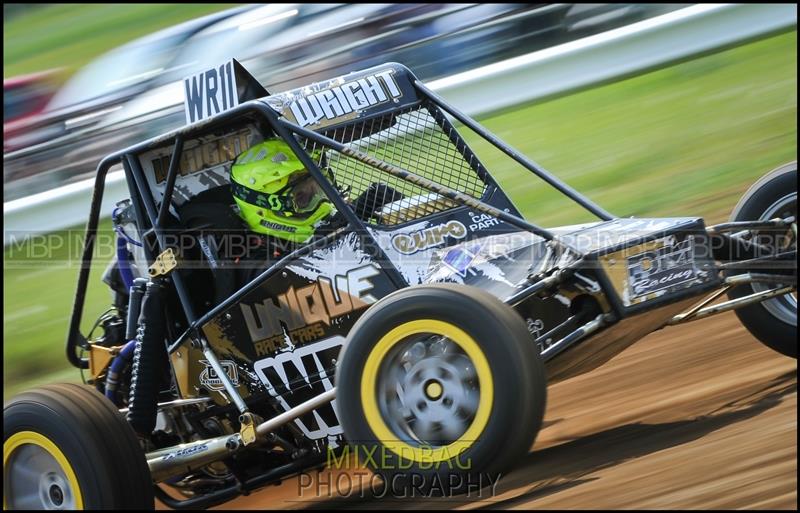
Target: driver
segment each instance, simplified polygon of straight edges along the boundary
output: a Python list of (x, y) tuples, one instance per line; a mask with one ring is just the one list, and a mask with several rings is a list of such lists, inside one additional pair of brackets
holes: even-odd
[[(247, 258), (253, 264), (238, 266), (252, 268), (246, 275), (248, 281), (254, 277), (253, 271), (263, 270), (263, 266), (287, 254), (299, 244), (307, 243), (316, 235), (323, 235), (347, 224), (341, 213), (337, 213), (331, 201), (286, 142), (279, 138), (269, 138), (237, 156), (230, 170), (231, 190), (242, 218), (251, 232), (258, 234), (258, 247), (248, 253)], [(367, 223), (384, 204), (403, 199), (403, 194), (385, 184), (373, 182), (351, 205), (355, 215)], [(330, 182), (337, 188), (335, 177), (323, 150), (315, 150), (310, 155)]]
[[(231, 167), (231, 190), (242, 217), (251, 231), (295, 243), (305, 243), (313, 237), (318, 226), (327, 220), (334, 210), (332, 204), (316, 181), (286, 143), (280, 139), (267, 139), (239, 155)], [(332, 171), (323, 164), (321, 168), (331, 182), (335, 181)], [(317, 162), (323, 160), (321, 151), (316, 151), (310, 155)]]

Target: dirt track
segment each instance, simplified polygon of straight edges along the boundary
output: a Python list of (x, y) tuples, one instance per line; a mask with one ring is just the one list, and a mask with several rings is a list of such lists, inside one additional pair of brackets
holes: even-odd
[[(334, 496), (316, 497), (314, 487), (302, 488), (296, 478), (221, 506), (244, 509), (326, 507), (406, 509), (415, 508), (585, 508), (597, 509), (650, 508), (797, 509), (797, 363), (760, 345), (740, 324), (732, 312), (704, 321), (663, 330), (647, 337), (596, 371), (550, 387), (545, 423), (532, 452), (522, 457), (515, 470), (501, 479), (494, 495), (476, 499), (430, 499), (400, 500)], [(338, 481), (346, 492), (350, 480), (342, 479)], [(327, 478), (336, 483), (337, 473)]]

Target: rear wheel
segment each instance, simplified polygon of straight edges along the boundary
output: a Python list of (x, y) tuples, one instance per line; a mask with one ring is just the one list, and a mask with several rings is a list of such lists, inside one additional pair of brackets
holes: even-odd
[(337, 369), (337, 408), (345, 435), (363, 462), (382, 478), (391, 491), (412, 487), (436, 494), (459, 493), (491, 484), (529, 451), (541, 425), (545, 406), (546, 390), (544, 369), (537, 349), (524, 322), (514, 310), (486, 292), (470, 287), (447, 285), (409, 287), (388, 296), (368, 310), (352, 330)]
[[(738, 203), (731, 215), (731, 221), (744, 221), (794, 218), (791, 227), (783, 229), (778, 233), (774, 230), (750, 233), (747, 237), (754, 238), (760, 243), (767, 245), (774, 253), (797, 250), (797, 166), (794, 162), (780, 167), (766, 175), (752, 186)], [(781, 296), (735, 310), (736, 314), (747, 329), (765, 345), (787, 356), (797, 358), (797, 292)], [(738, 286), (729, 293), (729, 298), (734, 299), (775, 287), (775, 285), (753, 284)], [(774, 271), (779, 274), (797, 273), (795, 269), (780, 268)], [(772, 270), (760, 270), (757, 272), (772, 272)]]
[(133, 430), (110, 401), (91, 388), (72, 384), (58, 384), (41, 387), (21, 394), (4, 407), (4, 460), (3, 465), (4, 509), (153, 509), (153, 487), (146, 461)]

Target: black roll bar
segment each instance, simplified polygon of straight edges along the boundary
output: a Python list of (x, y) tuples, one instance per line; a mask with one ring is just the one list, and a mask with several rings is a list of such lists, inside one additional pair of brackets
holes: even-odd
[[(265, 121), (274, 132), (285, 140), (317, 181), (353, 230), (364, 240), (375, 240), (361, 219), (360, 220), (292, 135), (296, 134), (329, 147), (361, 162), (440, 194), (459, 203), (487, 213), (512, 225), (563, 245), (575, 252), (579, 252), (547, 230), (523, 219), (498, 209), (469, 196), (352, 149), (330, 138), (282, 119), (277, 111), (261, 100), (251, 100), (217, 115), (152, 138), (105, 157), (98, 165), (84, 244), (78, 281), (67, 338), (66, 350), (69, 363), (79, 368), (88, 368), (88, 360), (79, 358), (75, 350), (79, 346), (86, 348), (87, 342), (80, 332), (80, 323), (84, 306), (92, 257), (107, 173), (112, 165), (122, 163), (143, 242), (147, 235), (154, 234), (158, 248), (155, 254), (144, 243), (146, 256), (151, 264), (157, 254), (166, 249), (164, 226), (179, 170), (184, 140), (209, 132), (242, 116), (251, 116), (257, 121)], [(543, 180), (601, 219), (610, 220), (615, 217), (503, 142), (475, 121), (448, 104), (417, 79), (415, 85), (419, 92)], [(173, 146), (162, 203), (158, 209), (138, 158), (139, 153), (168, 145)], [(210, 319), (209, 314), (222, 311), (241, 297), (244, 289), (249, 291), (271, 275), (269, 269), (198, 319), (178, 268), (171, 275), (180, 302), (190, 326), (186, 333), (195, 331)], [(377, 244), (373, 244), (378, 254), (377, 262), (395, 286), (401, 288), (408, 285), (401, 273)], [(435, 120), (453, 139), (455, 130), (446, 118)], [(457, 148), (466, 159), (468, 149), (463, 143)], [(305, 248), (300, 248), (288, 256), (295, 256)]]
[(451, 105), (417, 79), (415, 85), (419, 91), (447, 112), (488, 141), (497, 148), (540, 178), (599, 218), (606, 221), (615, 219), (616, 217), (568, 185), (533, 161), (504, 142), (476, 121)]

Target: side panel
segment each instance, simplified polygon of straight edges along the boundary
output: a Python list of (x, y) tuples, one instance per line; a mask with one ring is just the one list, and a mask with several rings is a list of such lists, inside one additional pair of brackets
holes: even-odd
[[(234, 366), (237, 378), (253, 394), (266, 392), (282, 410), (286, 410), (334, 386), (333, 375), (339, 351), (355, 321), (369, 306), (394, 290), (392, 283), (361, 245), (356, 235), (349, 233), (334, 241), (331, 245), (295, 259), (248, 294), (237, 304), (226, 310), (203, 326), (203, 332), (220, 360)], [(334, 412), (335, 402), (296, 419), (295, 425), (307, 437), (313, 440), (339, 436), (341, 431)], [(189, 377), (190, 388), (209, 390), (209, 380), (200, 373)]]
[[(368, 230), (377, 244), (410, 285), (441, 282), (457, 283), (475, 286), (486, 290), (503, 299), (513, 294), (520, 282), (526, 278), (536, 262), (541, 260), (545, 252), (543, 239), (528, 232), (523, 232), (501, 220), (463, 206), (425, 217), (421, 220), (388, 227), (369, 226)], [(496, 189), (488, 193), (486, 203), (514, 214), (519, 214), (501, 191)]]
[(685, 310), (698, 300), (692, 297), (662, 307), (641, 312), (626, 318), (600, 331), (560, 353), (553, 358), (545, 362), (548, 383), (551, 384), (592, 371), (610, 360), (615, 356), (652, 332), (662, 327), (673, 316)]
[(711, 244), (702, 219), (686, 219), (681, 222), (650, 234), (637, 244), (632, 240), (597, 251), (593, 256), (608, 291), (608, 295), (621, 315), (626, 316), (655, 308), (697, 295), (719, 286), (721, 281), (715, 266)]

